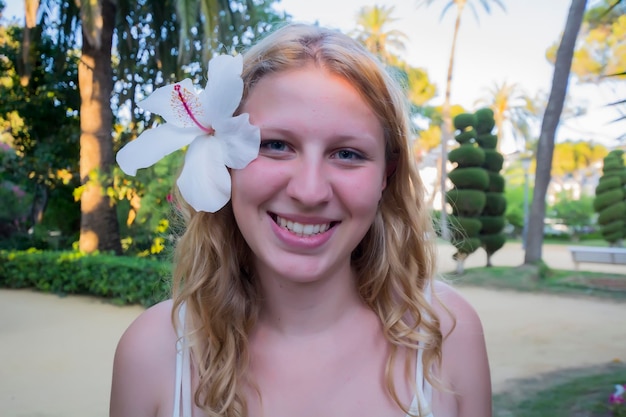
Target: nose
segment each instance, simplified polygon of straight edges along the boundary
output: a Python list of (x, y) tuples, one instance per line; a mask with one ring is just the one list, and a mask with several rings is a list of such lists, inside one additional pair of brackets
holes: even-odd
[(289, 182), (287, 186), (287, 192), (288, 196), (306, 206), (314, 207), (327, 202), (331, 199), (333, 193), (327, 170), (322, 161), (316, 158), (300, 158), (293, 168)]

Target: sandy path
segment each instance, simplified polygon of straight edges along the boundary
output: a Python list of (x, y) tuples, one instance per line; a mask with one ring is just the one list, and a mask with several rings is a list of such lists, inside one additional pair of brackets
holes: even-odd
[[(88, 297), (64, 297), (21, 290), (0, 290), (0, 386), (0, 417), (107, 417), (112, 359), (116, 343), (123, 331), (142, 310), (138, 307), (116, 307)], [(606, 363), (615, 359), (626, 361), (626, 303), (462, 287), (461, 291), (477, 309), (483, 321), (489, 352), (495, 392), (503, 388), (507, 381), (559, 369)], [(512, 247), (493, 260), (495, 264), (506, 265), (522, 262), (519, 248)], [(555, 249), (547, 258), (549, 263), (564, 262), (563, 268), (569, 268), (566, 258)], [(453, 266), (444, 259), (452, 253), (449, 247), (441, 247), (442, 271), (452, 270)], [(479, 254), (467, 264), (483, 265)]]

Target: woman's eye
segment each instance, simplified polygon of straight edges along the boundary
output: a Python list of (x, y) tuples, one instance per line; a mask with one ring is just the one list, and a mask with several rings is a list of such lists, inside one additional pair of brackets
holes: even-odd
[(285, 142), (278, 140), (268, 140), (266, 141), (262, 141), (260, 145), (260, 149), (268, 151), (273, 152), (279, 152), (286, 151), (288, 148)]
[(335, 153), (336, 158), (342, 160), (360, 160), (364, 159), (362, 155), (354, 151), (347, 149), (343, 149), (338, 151)]

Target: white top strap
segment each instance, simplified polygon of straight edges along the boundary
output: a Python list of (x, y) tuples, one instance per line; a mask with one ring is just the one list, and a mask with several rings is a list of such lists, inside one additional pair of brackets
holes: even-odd
[[(423, 349), (419, 349), (417, 353), (415, 377), (416, 377), (416, 383), (417, 395), (414, 397), (409, 410), (412, 414), (422, 417), (434, 417), (431, 410), (432, 394), (432, 386), (424, 379), (423, 356)], [(425, 297), (430, 305), (432, 301), (432, 286), (430, 283), (424, 288)], [(428, 413), (423, 416), (422, 412)], [(410, 417), (408, 414), (406, 417)]]
[(178, 338), (176, 344), (177, 349), (175, 381), (175, 392), (173, 412), (173, 417), (192, 417), (191, 410), (192, 401), (191, 396), (190, 353), (184, 335), (186, 306), (183, 302), (179, 308), (177, 332)]

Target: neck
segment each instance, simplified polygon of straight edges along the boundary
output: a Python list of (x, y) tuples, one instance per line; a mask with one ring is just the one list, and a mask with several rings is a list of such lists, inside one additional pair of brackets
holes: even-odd
[(367, 308), (361, 300), (356, 287), (356, 277), (349, 266), (341, 270), (337, 271), (331, 276), (308, 282), (298, 282), (269, 274), (263, 274), (259, 277), (262, 287), (263, 298), (259, 324), (267, 327), (272, 330), (283, 334), (298, 335), (315, 334), (331, 329), (345, 318), (359, 311)]

